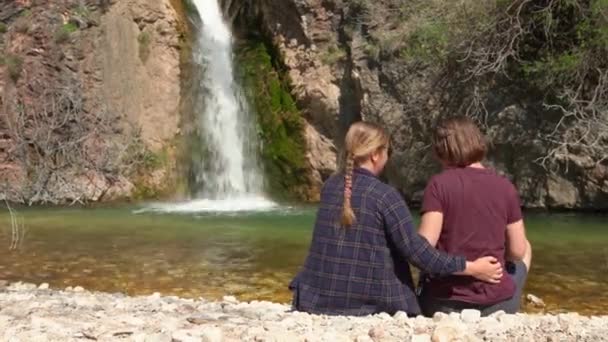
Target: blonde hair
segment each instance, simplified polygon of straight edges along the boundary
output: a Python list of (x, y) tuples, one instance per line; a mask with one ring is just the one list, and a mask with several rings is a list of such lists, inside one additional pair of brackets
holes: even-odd
[(381, 126), (372, 123), (364, 122), (356, 122), (350, 126), (345, 138), (345, 147), (346, 157), (344, 174), (345, 174), (344, 198), (341, 222), (343, 226), (350, 226), (355, 222), (356, 218), (351, 205), (352, 185), (352, 177), (354, 167), (365, 161), (369, 156), (378, 151), (385, 148), (389, 149), (389, 136)]

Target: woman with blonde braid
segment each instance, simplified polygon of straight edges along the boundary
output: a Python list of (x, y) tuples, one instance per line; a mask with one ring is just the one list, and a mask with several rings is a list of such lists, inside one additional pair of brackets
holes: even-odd
[(388, 159), (389, 137), (381, 127), (370, 123), (358, 122), (350, 127), (345, 138), (346, 159), (344, 172), (330, 177), (323, 186), (309, 253), (301, 270), (289, 286), (293, 293), (293, 303), (294, 309), (311, 313), (351, 315), (365, 315), (383, 312), (392, 314), (400, 310), (414, 316), (420, 313), (408, 262), (428, 273), (440, 275), (456, 274), (467, 275), (492, 283), (499, 283), (503, 270), (494, 257), (484, 257), (471, 262), (462, 257), (438, 252), (423, 238), (416, 233), (408, 208), (397, 190), (377, 179)]

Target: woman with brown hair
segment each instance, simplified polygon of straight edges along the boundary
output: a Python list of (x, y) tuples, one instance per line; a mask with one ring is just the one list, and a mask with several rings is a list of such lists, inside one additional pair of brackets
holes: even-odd
[(509, 180), (484, 167), (481, 163), (487, 152), (487, 145), (484, 137), (473, 121), (466, 117), (453, 117), (441, 121), (436, 128), (432, 140), (434, 153), (444, 167), (443, 171), (430, 179), (425, 190), (422, 208), (422, 218), (419, 233), (439, 250), (447, 253), (464, 255), (468, 258), (490, 255), (498, 259), (502, 265), (506, 265), (507, 275), (497, 283), (492, 284), (469, 277), (422, 277), (420, 302), (424, 314), (429, 316), (438, 311), (447, 312), (458, 311), (468, 308), (481, 310), (483, 316), (502, 309), (510, 314), (517, 312), (531, 259), (531, 248), (526, 236), (518, 193)]
[(423, 238), (416, 233), (408, 208), (397, 190), (380, 181), (377, 177), (382, 171), (388, 159), (389, 137), (383, 129), (371, 123), (357, 122), (348, 129), (345, 141), (346, 159), (344, 172), (330, 177), (323, 186), (310, 249), (303, 268), (290, 284), (290, 288), (293, 292), (293, 305), (296, 310), (322, 314), (365, 315), (382, 312), (393, 313), (403, 311), (411, 315), (420, 314), (420, 309), (414, 293), (414, 287), (408, 261), (425, 271), (437, 274), (459, 274), (472, 276), (484, 281), (497, 282), (502, 276), (502, 268), (493, 257), (483, 257), (469, 263), (464, 257), (438, 252)]

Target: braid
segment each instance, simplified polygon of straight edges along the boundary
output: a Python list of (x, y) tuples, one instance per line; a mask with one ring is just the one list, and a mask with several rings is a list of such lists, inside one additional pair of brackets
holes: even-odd
[(354, 156), (350, 153), (349, 153), (346, 160), (345, 176), (344, 199), (342, 217), (341, 223), (345, 226), (351, 226), (355, 221), (355, 215), (351, 206), (352, 186), (352, 179), (354, 164)]

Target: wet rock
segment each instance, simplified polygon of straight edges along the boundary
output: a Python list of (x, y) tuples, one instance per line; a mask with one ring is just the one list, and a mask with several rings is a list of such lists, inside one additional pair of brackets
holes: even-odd
[(223, 302), (228, 303), (234, 304), (238, 304), (238, 300), (233, 296), (224, 296), (222, 300)]
[(542, 299), (532, 294), (527, 294), (526, 297), (526, 302), (538, 308), (542, 308), (546, 307), (546, 305)]
[(35, 284), (19, 282), (14, 282), (16, 283), (13, 283), (8, 286), (9, 290), (18, 291), (27, 291), (36, 289), (37, 287)]

